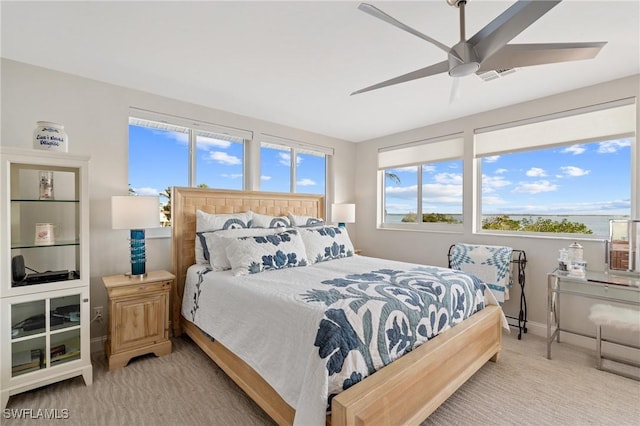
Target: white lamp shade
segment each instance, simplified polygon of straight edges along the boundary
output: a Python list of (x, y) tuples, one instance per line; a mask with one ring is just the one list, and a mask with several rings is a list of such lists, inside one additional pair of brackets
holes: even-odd
[(351, 223), (355, 223), (355, 204), (332, 204), (332, 222)]
[(140, 229), (160, 227), (159, 214), (160, 204), (158, 196), (112, 196), (112, 229)]

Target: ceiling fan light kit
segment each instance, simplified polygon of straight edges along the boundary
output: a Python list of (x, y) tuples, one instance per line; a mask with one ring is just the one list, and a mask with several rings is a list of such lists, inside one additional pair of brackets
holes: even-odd
[(353, 92), (351, 96), (357, 94), (446, 72), (453, 78), (463, 77), (474, 73), (480, 76), (491, 72), (500, 73), (506, 70), (530, 66), (590, 59), (594, 58), (607, 42), (587, 42), (524, 44), (507, 44), (563, 0), (519, 0), (475, 34), (467, 40), (465, 34), (465, 6), (468, 0), (446, 0), (447, 4), (459, 8), (460, 41), (451, 48), (444, 44), (399, 21), (372, 5), (362, 2), (358, 8), (368, 14), (397, 27), (434, 45), (447, 53), (447, 60), (420, 69)]

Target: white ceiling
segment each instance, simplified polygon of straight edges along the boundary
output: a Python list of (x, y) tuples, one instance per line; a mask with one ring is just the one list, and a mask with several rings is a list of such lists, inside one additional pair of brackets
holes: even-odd
[[(514, 39), (513, 43), (604, 41), (608, 43), (594, 60), (521, 68), (514, 74), (486, 83), (473, 74), (460, 80), (460, 98), (449, 103), (452, 78), (443, 74), (350, 97), (352, 91), (446, 59), (446, 54), (433, 45), (357, 10), (358, 2), (346, 1), (246, 2), (177, 2), (155, 1), (131, 2), (1, 2), (1, 53), (3, 57), (311, 131), (356, 142), (602, 82), (640, 73), (640, 0), (613, 1), (565, 0)], [(369, 2), (403, 22), (450, 46), (459, 40), (458, 10), (442, 0)], [(513, 1), (469, 0), (466, 9), (467, 39), (511, 5)]]

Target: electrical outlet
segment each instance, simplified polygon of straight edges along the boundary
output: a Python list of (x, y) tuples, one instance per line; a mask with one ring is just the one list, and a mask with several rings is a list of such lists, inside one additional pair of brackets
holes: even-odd
[(94, 314), (92, 318), (98, 322), (102, 322), (103, 318), (103, 307), (99, 306), (100, 307), (94, 307), (93, 310)]

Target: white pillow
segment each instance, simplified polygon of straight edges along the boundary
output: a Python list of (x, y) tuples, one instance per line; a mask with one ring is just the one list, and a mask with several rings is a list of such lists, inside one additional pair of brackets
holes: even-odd
[(257, 213), (254, 213), (250, 222), (250, 228), (276, 228), (283, 227), (287, 228), (292, 226), (290, 220), (287, 216), (275, 216), (265, 215)]
[(345, 227), (325, 226), (314, 228), (305, 228), (299, 230), (302, 238), (304, 242), (308, 260), (310, 264), (340, 258), (353, 256), (354, 252), (354, 248)]
[(263, 236), (241, 237), (231, 240), (225, 249), (234, 275), (245, 275), (297, 266), (304, 266), (308, 265), (304, 244), (297, 230), (289, 230), (281, 232), (276, 232)]
[(299, 215), (295, 215), (288, 213), (289, 218), (292, 226), (301, 227), (320, 226), (324, 224), (324, 220), (322, 218), (318, 218), (310, 216)]
[(251, 211), (242, 213), (224, 214), (211, 214), (197, 209), (196, 214), (196, 227), (195, 250), (195, 260), (197, 264), (209, 264), (208, 253), (203, 245), (205, 238), (204, 232), (226, 229), (231, 229), (248, 228), (252, 215)]
[(276, 230), (267, 228), (242, 228), (240, 229), (235, 229), (221, 230), (204, 233), (206, 243), (205, 247), (208, 252), (209, 263), (214, 271), (218, 271), (231, 269), (231, 265), (229, 261), (225, 250), (228, 244), (237, 237), (252, 236), (261, 236), (273, 234)]

